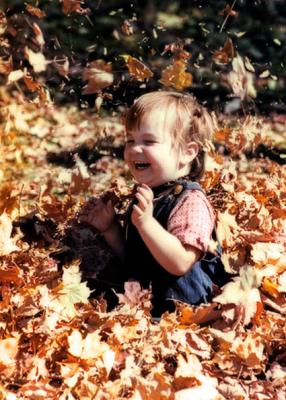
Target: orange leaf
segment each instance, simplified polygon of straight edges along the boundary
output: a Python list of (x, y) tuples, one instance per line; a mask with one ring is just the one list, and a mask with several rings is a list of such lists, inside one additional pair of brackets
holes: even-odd
[(40, 89), (41, 85), (35, 81), (34, 80), (32, 77), (28, 76), (24, 76), (23, 80), (27, 88), (30, 92), (35, 92)]
[(269, 279), (265, 277), (262, 283), (262, 290), (267, 293), (276, 298), (277, 297), (281, 294), (279, 293), (278, 289), (278, 285)]
[(122, 55), (122, 58), (123, 57), (127, 67), (128, 67), (129, 73), (132, 77), (139, 81), (144, 81), (146, 78), (147, 80), (153, 76), (153, 72), (143, 63), (139, 60), (131, 56), (127, 55)]
[(215, 63), (218, 64), (227, 64), (234, 58), (236, 54), (233, 44), (232, 40), (229, 37), (224, 44), (224, 47), (214, 53), (212, 58)]
[(170, 65), (163, 70), (160, 82), (164, 85), (173, 87), (178, 90), (182, 90), (192, 85), (193, 79), (192, 74), (188, 72), (186, 72), (187, 62), (184, 60), (175, 60), (172, 65)]
[(33, 6), (29, 4), (26, 4), (26, 10), (31, 14), (40, 18), (44, 17), (45, 16), (46, 16), (45, 12), (36, 7)]
[(224, 128), (219, 130), (218, 130), (214, 132), (214, 140), (220, 142), (226, 142), (228, 138), (232, 131), (230, 128)]
[(2, 74), (9, 75), (13, 68), (12, 62), (12, 58), (11, 55), (7, 61), (4, 61), (1, 57), (0, 60), (0, 74)]
[(63, 12), (66, 14), (70, 14), (74, 12), (81, 14), (83, 14), (89, 12), (89, 9), (85, 9), (80, 6), (85, 2), (81, 0), (62, 0), (63, 4)]

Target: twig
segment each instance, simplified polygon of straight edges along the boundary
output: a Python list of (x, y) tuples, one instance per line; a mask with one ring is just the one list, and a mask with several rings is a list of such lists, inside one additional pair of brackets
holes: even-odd
[(220, 33), (222, 32), (227, 21), (235, 4), (237, 0), (234, 0), (226, 17), (225, 20), (224, 20), (219, 32)]

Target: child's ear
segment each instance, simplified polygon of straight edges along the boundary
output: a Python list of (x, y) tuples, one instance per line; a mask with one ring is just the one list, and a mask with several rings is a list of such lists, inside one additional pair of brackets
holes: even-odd
[(198, 144), (194, 142), (190, 142), (182, 151), (181, 156), (181, 160), (180, 158), (181, 163), (185, 164), (186, 165), (191, 163), (196, 157), (199, 151), (199, 146)]

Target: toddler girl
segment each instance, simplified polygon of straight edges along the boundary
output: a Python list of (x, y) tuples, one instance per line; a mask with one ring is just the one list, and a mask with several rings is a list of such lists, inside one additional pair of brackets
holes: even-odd
[(212, 208), (200, 186), (193, 181), (201, 177), (204, 170), (204, 144), (211, 139), (213, 128), (213, 121), (206, 109), (200, 105), (191, 95), (165, 91), (159, 91), (142, 95), (129, 109), (126, 119), (126, 141), (124, 157), (137, 184), (135, 197), (127, 210), (124, 227), (117, 222), (116, 215), (111, 202), (105, 204), (100, 198), (87, 207), (82, 220), (90, 224), (101, 233), (111, 248), (123, 261), (123, 266), (120, 272), (123, 280), (138, 280), (143, 287), (152, 289), (153, 316), (158, 317), (165, 311), (174, 309), (174, 300), (178, 300), (191, 304), (197, 304), (209, 301), (211, 297), (214, 283), (219, 284), (223, 274), (222, 266), (217, 256), (208, 252), (208, 243), (214, 233), (215, 217)]

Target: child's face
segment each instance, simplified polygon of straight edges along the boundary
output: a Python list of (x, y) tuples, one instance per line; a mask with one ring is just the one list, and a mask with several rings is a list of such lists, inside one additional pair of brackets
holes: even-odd
[(178, 178), (189, 173), (190, 166), (189, 163), (184, 162), (185, 158), (182, 152), (176, 149), (173, 144), (171, 133), (165, 120), (170, 121), (170, 115), (165, 119), (165, 113), (159, 110), (155, 110), (142, 118), (139, 129), (127, 132), (127, 136), (124, 156), (125, 160), (128, 165), (133, 176), (138, 183), (144, 183), (151, 187), (155, 187), (167, 182)]

